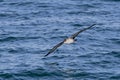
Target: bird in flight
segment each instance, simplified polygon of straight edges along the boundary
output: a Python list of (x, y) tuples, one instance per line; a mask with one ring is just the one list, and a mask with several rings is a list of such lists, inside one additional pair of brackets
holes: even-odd
[(63, 44), (70, 44), (74, 42), (76, 37), (77, 35), (78, 37), (78, 34), (84, 31), (89, 29), (95, 25), (97, 24), (92, 24), (92, 25), (77, 32), (72, 35), (66, 39), (63, 40), (63, 41), (56, 45), (51, 49), (50, 50), (44, 57), (45, 57), (52, 53), (53, 52), (59, 47)]

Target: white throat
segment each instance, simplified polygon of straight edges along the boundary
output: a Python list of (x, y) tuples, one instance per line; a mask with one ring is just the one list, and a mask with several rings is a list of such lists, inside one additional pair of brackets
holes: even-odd
[(64, 43), (69, 44), (74, 42), (74, 39), (70, 38), (69, 38), (65, 40)]

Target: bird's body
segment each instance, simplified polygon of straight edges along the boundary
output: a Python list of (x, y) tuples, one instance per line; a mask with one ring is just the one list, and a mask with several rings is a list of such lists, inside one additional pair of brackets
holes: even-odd
[(74, 39), (70, 38), (66, 38), (68, 39), (65, 39), (64, 43), (66, 44), (70, 44), (74, 42)]
[(61, 42), (55, 46), (51, 49), (50, 50), (45, 56), (47, 56), (51, 53), (53, 52), (59, 47), (63, 44), (70, 44), (74, 42), (76, 37), (77, 35), (78, 37), (78, 34), (88, 29), (89, 29), (95, 25), (95, 24), (92, 25), (79, 31), (73, 34), (73, 35), (66, 39)]

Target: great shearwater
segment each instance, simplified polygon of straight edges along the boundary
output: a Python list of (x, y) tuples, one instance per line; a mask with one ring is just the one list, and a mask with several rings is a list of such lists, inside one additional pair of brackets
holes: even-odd
[(53, 52), (59, 47), (63, 44), (70, 44), (74, 42), (75, 41), (75, 37), (79, 35), (78, 34), (88, 29), (89, 29), (95, 25), (97, 24), (94, 24), (90, 26), (79, 31), (75, 33), (66, 39), (65, 39), (61, 42), (55, 46), (51, 49), (50, 50), (45, 56), (45, 57), (49, 55), (49, 54)]

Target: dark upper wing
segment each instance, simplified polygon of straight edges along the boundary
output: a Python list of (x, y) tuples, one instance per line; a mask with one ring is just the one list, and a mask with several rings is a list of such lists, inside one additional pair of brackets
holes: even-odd
[(52, 48), (45, 56), (45, 57), (49, 55), (49, 54), (53, 52), (60, 46), (65, 42), (63, 41), (61, 42)]
[(88, 29), (89, 29), (95, 25), (97, 24), (94, 24), (90, 26), (79, 31), (72, 35), (71, 38), (73, 39), (80, 33)]

